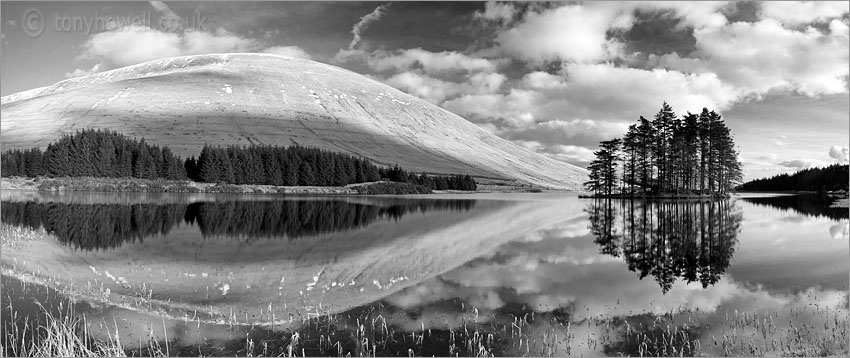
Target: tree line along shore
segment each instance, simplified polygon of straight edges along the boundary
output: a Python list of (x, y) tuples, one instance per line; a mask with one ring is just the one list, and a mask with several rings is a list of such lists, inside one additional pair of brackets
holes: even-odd
[[(353, 187), (355, 193), (368, 182), (378, 194), (427, 193), (433, 190), (475, 191), (478, 185), (470, 175), (439, 175), (409, 172), (398, 166), (384, 167), (376, 165), (364, 158), (314, 148), (297, 146), (232, 146), (222, 147), (205, 145), (197, 157), (182, 159), (169, 148), (150, 144), (143, 139), (130, 138), (113, 131), (86, 129), (62, 137), (49, 145), (43, 152), (40, 148), (7, 151), (2, 154), (2, 177), (48, 177), (53, 184), (61, 182), (77, 185), (86, 183), (99, 186), (97, 178), (124, 178), (126, 182), (135, 182), (140, 192), (158, 185), (159, 191), (192, 191), (190, 183), (180, 186), (172, 182), (214, 183), (219, 189), (242, 185), (286, 187)], [(82, 182), (72, 178), (89, 178)], [(105, 181), (116, 185), (117, 180)]]

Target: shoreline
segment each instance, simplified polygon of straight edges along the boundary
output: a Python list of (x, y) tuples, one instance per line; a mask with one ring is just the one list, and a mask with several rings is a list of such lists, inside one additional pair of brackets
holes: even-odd
[(386, 195), (451, 194), (510, 193), (527, 193), (572, 192), (565, 190), (542, 188), (495, 180), (484, 180), (476, 191), (450, 190), (434, 190), (408, 183), (382, 181), (350, 184), (346, 186), (283, 186), (244, 184), (207, 183), (184, 180), (123, 178), (75, 177), (50, 178), (46, 177), (1, 177), (0, 182), (0, 190), (13, 190), (47, 192), (83, 191), (88, 192), (136, 192), (159, 193), (223, 193), (246, 194), (319, 195)]
[(440, 192), (407, 183), (390, 182), (384, 181), (350, 184), (346, 186), (282, 186), (243, 184), (207, 183), (196, 182), (189, 180), (180, 180), (120, 178), (70, 177), (48, 178), (3, 177), (0, 181), (0, 190), (14, 190), (48, 192), (86, 191), (91, 192), (142, 192), (165, 193), (224, 193), (247, 194), (321, 195), (381, 195), (428, 194)]
[(695, 201), (712, 200), (727, 199), (732, 197), (732, 195), (684, 195), (680, 194), (644, 195), (619, 194), (605, 195), (595, 195), (579, 195), (579, 198), (586, 199), (632, 199), (655, 200), (691, 200)]

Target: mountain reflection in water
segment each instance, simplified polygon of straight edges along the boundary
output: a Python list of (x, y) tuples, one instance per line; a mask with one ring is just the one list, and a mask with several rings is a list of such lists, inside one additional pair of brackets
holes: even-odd
[(475, 200), (389, 200), (365, 203), (351, 202), (343, 200), (289, 200), (239, 201), (158, 204), (144, 203), (130, 205), (118, 204), (89, 204), (46, 202), (4, 202), (1, 209), (3, 223), (37, 229), (41, 227), (67, 245), (84, 250), (117, 248), (126, 243), (141, 241), (147, 236), (166, 235), (181, 224), (197, 225), (204, 237), (222, 236), (251, 239), (264, 238), (281, 238), (294, 239), (309, 236), (361, 228), (380, 220), (397, 220), (406, 214), (439, 210), (467, 211), (475, 206)]
[(717, 283), (730, 263), (735, 247), (743, 216), (740, 208), (732, 200), (702, 201), (661, 201), (604, 199), (592, 201), (586, 209), (589, 219), (589, 228), (600, 248), (600, 253), (624, 258), (630, 271), (638, 272), (640, 279), (652, 275), (665, 293), (669, 290), (679, 277), (688, 283), (700, 282), (704, 288)]

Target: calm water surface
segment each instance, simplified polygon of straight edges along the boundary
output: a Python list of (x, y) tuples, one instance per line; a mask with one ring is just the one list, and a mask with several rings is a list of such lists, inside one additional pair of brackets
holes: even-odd
[(592, 200), (565, 194), (515, 194), (435, 195), (416, 197), (288, 197), (255, 195), (56, 193), (2, 192), (2, 223), (49, 234), (43, 239), (3, 241), (4, 299), (22, 313), (38, 310), (31, 298), (51, 303), (69, 295), (77, 302), (77, 312), (86, 315), (92, 335), (103, 338), (117, 329), (126, 348), (144, 347), (151, 336), (168, 338), (172, 355), (278, 353), (297, 331), (301, 340), (295, 348), (309, 354), (448, 355), (552, 355), (729, 354), (733, 355), (846, 353), (848, 329), (848, 209), (829, 209), (829, 199), (814, 197), (745, 195), (731, 200), (704, 202)]

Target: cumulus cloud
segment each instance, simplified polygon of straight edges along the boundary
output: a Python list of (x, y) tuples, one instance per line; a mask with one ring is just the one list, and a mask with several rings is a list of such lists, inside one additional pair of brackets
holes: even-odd
[(567, 87), (566, 79), (560, 76), (541, 71), (534, 71), (523, 76), (522, 83), (528, 88), (540, 90), (562, 89)]
[(530, 140), (512, 139), (514, 143), (519, 145), (528, 149), (555, 159), (582, 167), (587, 166), (594, 158), (594, 151), (586, 147), (578, 145), (546, 144), (536, 140)]
[(505, 125), (516, 128), (521, 128), (533, 124), (535, 118), (534, 111), (544, 104), (545, 98), (538, 92), (517, 88), (511, 88), (507, 94), (467, 94), (443, 103), (443, 107), (449, 110), (475, 122), (489, 122), (498, 121)]
[(840, 163), (844, 164), (850, 161), (850, 148), (843, 146), (832, 146), (829, 151), (829, 156)]
[(530, 73), (523, 78), (520, 85), (503, 94), (479, 95), (466, 95), (446, 102), (442, 106), (475, 121), (491, 121), (497, 119), (514, 127), (523, 127), (537, 122), (554, 120), (573, 121), (578, 118), (592, 118), (598, 121), (619, 122), (636, 120), (640, 115), (649, 116), (656, 112), (664, 101), (670, 103), (678, 113), (696, 112), (705, 107), (716, 109), (728, 108), (736, 98), (736, 90), (720, 81), (713, 73), (688, 74), (660, 69), (650, 70), (620, 67), (608, 63), (604, 64), (568, 64), (559, 75), (540, 72)]
[(485, 10), (475, 12), (473, 16), (478, 19), (484, 19), (482, 20), (501, 22), (510, 22), (518, 12), (512, 3), (501, 3), (493, 1), (488, 1), (485, 5)]
[[(546, 145), (553, 146), (569, 143), (574, 146), (595, 147), (599, 141), (621, 136), (627, 129), (630, 122), (602, 122), (589, 119), (583, 119), (563, 120), (559, 119), (536, 122), (532, 125), (506, 132), (505, 137), (515, 140), (536, 141)], [(557, 148), (559, 153), (563, 153), (564, 148), (551, 147)]]
[(96, 72), (140, 63), (153, 60), (171, 57), (217, 53), (252, 52), (264, 52), (308, 59), (312, 57), (298, 46), (270, 46), (260, 41), (231, 32), (223, 28), (213, 30), (185, 28), (182, 18), (161, 1), (151, 1), (150, 4), (164, 20), (170, 21), (166, 30), (156, 29), (147, 26), (135, 25), (119, 28), (91, 35), (82, 46), (83, 51), (76, 59), (81, 60), (90, 60), (96, 62), (90, 69), (78, 68), (65, 74), (66, 78), (83, 76)]
[(261, 51), (267, 53), (281, 55), (291, 57), (307, 59), (312, 59), (309, 53), (297, 46), (274, 46)]
[(540, 11), (530, 11), (514, 26), (505, 29), (496, 35), (495, 41), (497, 45), (491, 52), (499, 53), (529, 62), (538, 64), (548, 61), (594, 62), (615, 57), (620, 49), (619, 43), (606, 38), (606, 34), (611, 28), (631, 26), (630, 16), (630, 12), (619, 11), (615, 8), (598, 6), (593, 8), (583, 5), (568, 5)]
[(462, 83), (446, 81), (414, 72), (403, 72), (394, 75), (386, 80), (386, 83), (401, 90), (426, 100), (432, 103), (439, 104), (448, 98), (457, 96), (461, 94), (478, 93), (492, 93), (498, 90), (506, 78), (504, 75), (496, 73), (476, 73), (468, 77), (468, 81)]
[[(631, 123), (641, 115), (652, 116), (665, 100), (680, 114), (699, 111), (705, 107), (723, 112), (740, 103), (759, 100), (768, 95), (793, 93), (810, 97), (846, 93), (849, 66), (847, 4), (831, 5), (796, 3), (781, 6), (799, 10), (800, 14), (782, 15), (773, 3), (765, 4), (750, 22), (729, 20), (740, 7), (728, 1), (684, 2), (663, 2), (591, 3), (518, 6), (512, 3), (489, 2), (473, 15), (492, 36), (481, 46), (476, 45), (464, 50), (434, 52), (419, 48), (368, 51), (350, 46), (336, 54), (339, 62), (360, 62), (388, 84), (450, 110), (503, 137), (534, 150), (571, 162), (583, 160), (599, 140), (623, 134), (625, 123)], [(655, 21), (659, 18), (677, 23), (672, 30), (685, 32), (692, 36), (692, 50), (647, 55), (632, 51), (623, 35), (641, 21)], [(381, 16), (384, 10), (380, 7), (354, 25), (360, 31)], [(814, 162), (788, 161), (782, 165), (802, 167)], [(760, 161), (775, 170), (778, 159)], [(351, 43), (359, 42), (359, 34)]]
[(776, 19), (784, 24), (793, 25), (803, 25), (818, 22), (825, 22), (831, 19), (842, 17), (850, 11), (850, 3), (843, 1), (770, 1), (761, 3), (761, 15), (766, 18)]
[(608, 63), (604, 64), (583, 65), (577, 64), (567, 66), (563, 73), (570, 81), (565, 93), (579, 103), (586, 103), (596, 109), (600, 109), (606, 106), (627, 108), (633, 118), (639, 114), (654, 113), (663, 101), (673, 104), (679, 112), (690, 111), (697, 111), (704, 107), (719, 109), (726, 109), (736, 98), (736, 90), (721, 81), (714, 73), (686, 73), (661, 69), (648, 70), (619, 67)]
[(697, 51), (684, 59), (675, 53), (659, 57), (659, 64), (668, 68), (691, 73), (714, 73), (722, 80), (746, 94), (758, 96), (777, 90), (792, 90), (811, 96), (842, 93), (846, 92), (846, 80), (850, 67), (850, 60), (847, 31), (847, 24), (837, 20), (831, 23), (829, 33), (824, 33), (811, 27), (801, 31), (785, 28), (778, 20), (767, 19), (754, 23), (740, 22), (720, 27), (694, 30), (693, 36), (696, 40)]
[(404, 72), (392, 76), (384, 82), (403, 91), (433, 103), (438, 104), (447, 98), (458, 95), (462, 90), (463, 85), (461, 84), (444, 81), (434, 78), (412, 72)]
[(91, 36), (83, 46), (84, 51), (79, 58), (97, 60), (103, 62), (102, 69), (120, 67), (162, 58), (210, 53), (233, 52), (248, 52), (256, 49), (258, 45), (254, 40), (248, 39), (229, 32), (223, 29), (219, 29), (213, 32), (199, 31), (188, 31), (184, 33), (173, 33), (161, 31), (142, 26), (131, 26), (131, 27), (99, 33)]
[(391, 51), (381, 50), (368, 51), (360, 49), (339, 50), (334, 59), (341, 63), (359, 63), (383, 76), (384, 82), (403, 91), (438, 105), (449, 99), (471, 94), (489, 94), (499, 91), (508, 78), (497, 71), (504, 61), (476, 57), (456, 51), (433, 52), (418, 48)]
[(67, 80), (67, 78), (72, 78), (86, 76), (100, 71), (101, 65), (100, 63), (93, 65), (89, 70), (78, 68), (71, 72), (66, 72), (64, 76)]
[(375, 8), (372, 12), (360, 18), (360, 19), (353, 27), (351, 31), (353, 38), (349, 45), (348, 50), (354, 49), (354, 47), (362, 40), (361, 36), (362, 32), (366, 30), (370, 24), (380, 19), (380, 18), (391, 4), (392, 3), (388, 3), (379, 6)]
[(779, 165), (787, 168), (796, 169), (802, 169), (807, 168), (812, 166), (811, 162), (800, 160), (791, 160), (789, 161), (784, 161), (777, 164)]
[(425, 73), (448, 73), (460, 71), (473, 72), (483, 71), (488, 72), (495, 71), (499, 64), (495, 61), (483, 58), (474, 57), (455, 51), (429, 52), (420, 48), (413, 48), (394, 52), (378, 51), (369, 54), (365, 57), (370, 67), (377, 71), (404, 71), (420, 67)]

